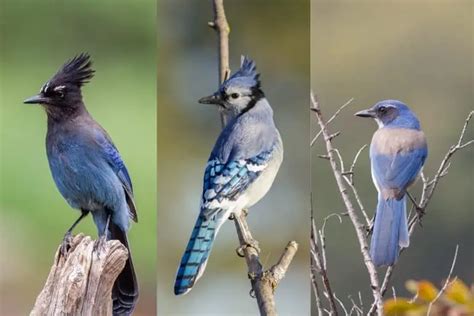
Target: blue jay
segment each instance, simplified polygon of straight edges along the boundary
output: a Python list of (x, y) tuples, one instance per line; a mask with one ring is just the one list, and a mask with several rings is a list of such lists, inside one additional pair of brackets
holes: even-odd
[(174, 290), (176, 295), (186, 294), (191, 290), (195, 283), (203, 274), (214, 241), (220, 227), (232, 214), (239, 215), (242, 211), (258, 202), (269, 190), (277, 174), (283, 158), (283, 148), (281, 138), (273, 120), (273, 111), (262, 90), (255, 63), (247, 58), (243, 58), (241, 68), (222, 84), (215, 94), (200, 99), (199, 103), (216, 105), (231, 118), (219, 136), (208, 160), (204, 174), (203, 189), (199, 215), (177, 272)]
[(409, 246), (409, 236), (406, 211), (406, 201), (407, 189), (417, 178), (428, 154), (426, 139), (416, 115), (403, 103), (395, 100), (385, 100), (376, 104), (370, 109), (361, 111), (354, 114), (360, 117), (369, 117), (374, 118), (379, 127), (373, 136), (370, 148), (370, 155), (372, 178), (378, 192), (378, 201), (370, 248), (370, 253), (373, 263), (377, 266), (389, 266), (394, 264), (398, 258), (400, 248), (405, 248)]
[(66, 233), (62, 246), (62, 254), (66, 255), (68, 242), (71, 237), (72, 230), (88, 213), (92, 214), (100, 236), (98, 245), (103, 246), (106, 239), (116, 239), (126, 246), (129, 252), (129, 257), (123, 270), (115, 281), (112, 294), (114, 315), (128, 315), (132, 313), (138, 297), (138, 287), (127, 238), (131, 219), (137, 222), (137, 213), (134, 201), (131, 179), (118, 151), (108, 134), (89, 114), (82, 100), (81, 87), (93, 77), (95, 71), (91, 69), (92, 63), (88, 54), (80, 54), (64, 64), (59, 70), (41, 89), (39, 94), (25, 100), (26, 104), (41, 104), (47, 113), (47, 126), (46, 147), (49, 164), (53, 179), (59, 191), (71, 207), (81, 211), (81, 215)]

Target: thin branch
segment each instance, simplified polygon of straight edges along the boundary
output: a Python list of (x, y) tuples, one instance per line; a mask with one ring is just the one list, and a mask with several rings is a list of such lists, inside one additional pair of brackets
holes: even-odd
[(337, 165), (336, 159), (334, 154), (336, 150), (333, 146), (330, 137), (330, 132), (328, 131), (327, 124), (323, 118), (320, 106), (311, 92), (312, 109), (316, 115), (317, 120), (321, 130), (326, 146), (327, 155), (342, 198), (349, 216), (355, 229), (361, 252), (364, 259), (364, 263), (367, 269), (369, 275), (371, 288), (373, 297), (376, 304), (376, 311), (379, 316), (383, 315), (383, 305), (382, 298), (379, 291), (379, 283), (377, 271), (370, 257), (368, 243), (365, 237), (365, 232), (362, 223), (361, 223), (350, 198), (342, 172)]
[[(213, 0), (214, 21), (208, 22), (208, 26), (215, 30), (218, 36), (218, 61), (219, 85), (227, 79), (230, 73), (229, 60), (229, 37), (230, 29), (225, 13), (223, 0)], [(226, 116), (223, 111), (220, 111), (220, 115), (222, 127), (226, 126), (227, 120)]]
[[(326, 125), (329, 125), (340, 113), (344, 108), (351, 104), (354, 99), (355, 98), (352, 98), (350, 99), (338, 109), (326, 123)], [(316, 135), (311, 141), (310, 146), (312, 147), (319, 137), (321, 136), (322, 132), (323, 131), (319, 131)], [(315, 101), (314, 97), (313, 98)], [(313, 103), (314, 105), (314, 102)]]
[[(312, 219), (311, 238), (310, 242), (312, 259), (314, 263), (316, 272), (320, 275), (323, 284), (325, 297), (326, 297), (329, 303), (330, 307), (331, 315), (338, 315), (335, 299), (330, 283), (327, 273), (326, 259), (324, 241), (324, 230), (319, 232), (319, 238), (322, 243), (321, 247), (319, 246), (318, 239), (318, 232), (315, 225), (314, 219)], [(327, 218), (323, 221), (326, 222)]]
[(446, 289), (448, 285), (450, 282), (451, 276), (453, 272), (456, 262), (457, 258), (459, 245), (456, 245), (455, 253), (453, 259), (449, 273), (447, 278), (443, 286), (440, 290), (436, 296), (429, 304), (427, 312), (427, 316), (429, 316), (430, 315), (433, 304), (439, 299)]
[(343, 175), (345, 180), (347, 184), (351, 189), (353, 193), (360, 210), (366, 222), (367, 227), (371, 227), (371, 221), (366, 211), (361, 199), (355, 186), (354, 179), (354, 172), (355, 166), (360, 155), (365, 148), (367, 148), (367, 144), (365, 144), (359, 149), (354, 158), (350, 168), (348, 172), (344, 172)]
[(343, 310), (345, 315), (349, 315), (346, 308), (345, 307), (342, 301), (337, 297), (335, 293), (334, 292), (334, 297), (340, 305), (341, 306)]

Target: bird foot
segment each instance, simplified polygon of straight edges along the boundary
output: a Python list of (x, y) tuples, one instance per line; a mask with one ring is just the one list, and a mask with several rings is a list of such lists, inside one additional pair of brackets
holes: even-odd
[(260, 250), (258, 242), (254, 239), (250, 239), (252, 240), (247, 240), (244, 245), (242, 245), (236, 249), (236, 252), (239, 257), (244, 257), (245, 255), (245, 254), (244, 250), (250, 247), (256, 250), (257, 254), (260, 254)]
[(106, 247), (106, 245), (107, 239), (105, 235), (101, 236), (100, 235), (99, 239), (94, 242), (93, 252), (95, 252), (98, 254), (105, 251)]
[[(249, 212), (247, 209), (243, 209), (242, 208), (241, 213), (244, 217), (248, 217), (247, 216)], [(230, 220), (235, 220), (236, 216), (234, 213), (231, 213), (228, 218)]]
[(71, 247), (72, 239), (72, 234), (69, 230), (64, 236), (60, 247), (60, 255), (65, 258), (67, 257), (68, 252)]
[(374, 219), (373, 219), (369, 222), (371, 223), (367, 226), (365, 226), (367, 236), (368, 236), (372, 235), (374, 227)]

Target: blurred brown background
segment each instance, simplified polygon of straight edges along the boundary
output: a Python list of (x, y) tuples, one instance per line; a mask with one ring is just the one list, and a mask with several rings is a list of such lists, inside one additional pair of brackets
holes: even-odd
[[(258, 313), (256, 301), (249, 296), (250, 287), (245, 261), (234, 253), (238, 244), (234, 224), (230, 221), (223, 226), (217, 238), (204, 275), (188, 295), (177, 297), (172, 293), (176, 271), (198, 214), (204, 168), (209, 154), (220, 131), (220, 122), (215, 108), (196, 103), (200, 97), (213, 93), (217, 88), (217, 39), (214, 31), (206, 25), (213, 18), (211, 1), (161, 1), (158, 11), (158, 194), (158, 314), (164, 315), (254, 315)], [(241, 53), (254, 59), (261, 74), (263, 88), (274, 110), (275, 120), (282, 136), (285, 149), (284, 161), (273, 187), (264, 199), (250, 210), (248, 221), (254, 236), (260, 243), (262, 249), (261, 260), (267, 266), (274, 264), (289, 240), (296, 239), (301, 246), (286, 276), (276, 291), (276, 302), (280, 315), (309, 315), (310, 300), (308, 240), (309, 232), (309, 132), (309, 25), (309, 1), (246, 1), (229, 0), (224, 2), (230, 26), (230, 63), (234, 71), (239, 67)]]
[[(433, 176), (450, 145), (455, 143), (467, 114), (474, 108), (473, 87), (473, 1), (313, 1), (311, 9), (311, 86), (317, 94), (327, 118), (351, 97), (356, 99), (338, 118), (331, 127), (332, 131), (343, 131), (335, 142), (348, 164), (362, 144), (368, 144), (376, 127), (375, 122), (352, 116), (357, 110), (364, 109), (383, 99), (398, 99), (404, 101), (417, 113), (428, 140), (429, 154), (424, 170), (427, 176)], [(409, 279), (427, 279), (439, 286), (449, 272), (456, 244), (460, 245), (458, 258), (454, 274), (469, 284), (473, 282), (474, 250), (473, 179), (473, 147), (455, 154), (448, 177), (443, 178), (428, 208), (428, 213), (423, 222), (423, 228), (418, 227), (411, 241), (411, 247), (402, 254), (392, 279), (398, 295), (407, 295), (403, 283)], [(348, 295), (357, 296), (358, 291), (362, 291), (365, 304), (369, 304), (370, 294), (367, 274), (350, 221), (347, 217), (341, 225), (331, 219), (327, 227), (327, 249), (329, 272), (336, 294), (345, 302), (349, 302)], [(312, 150), (313, 189), (315, 194), (315, 213), (319, 225), (324, 216), (344, 209), (327, 161), (315, 157), (324, 150), (320, 140)], [(376, 191), (371, 181), (368, 154), (366, 150), (358, 161), (356, 181), (359, 192), (371, 216), (376, 205)], [(471, 124), (466, 135), (466, 140), (474, 138), (474, 129)], [(410, 190), (419, 194), (419, 184)], [(312, 123), (313, 135), (318, 131)]]

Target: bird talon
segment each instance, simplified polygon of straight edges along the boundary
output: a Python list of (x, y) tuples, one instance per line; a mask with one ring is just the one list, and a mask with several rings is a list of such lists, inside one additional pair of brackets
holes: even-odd
[(60, 248), (60, 255), (65, 258), (66, 258), (69, 250), (70, 250), (72, 241), (72, 235), (70, 231), (69, 231), (64, 235)]
[(97, 254), (99, 254), (104, 251), (105, 251), (106, 245), (107, 240), (105, 234), (104, 236), (100, 236), (99, 239), (94, 242), (93, 251), (93, 252), (97, 252)]
[(372, 235), (374, 227), (374, 218), (367, 227), (366, 225), (365, 227), (367, 235), (368, 236)]
[(260, 250), (258, 242), (256, 240), (252, 239), (253, 240), (248, 240), (246, 243), (245, 248), (250, 247), (255, 249), (258, 254), (259, 254), (261, 250)]
[(240, 246), (236, 248), (236, 254), (240, 257), (245, 257), (244, 250), (246, 248), (245, 244), (244, 246)]
[(254, 290), (252, 288), (249, 292), (250, 297), (252, 298), (256, 298), (256, 295)]
[(239, 257), (245, 257), (245, 249), (246, 249), (250, 247), (254, 249), (259, 254), (261, 250), (260, 249), (257, 241), (255, 240), (250, 240), (245, 243), (246, 244), (239, 246), (240, 247), (236, 248), (236, 252)]

